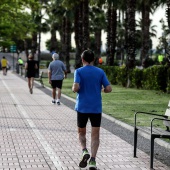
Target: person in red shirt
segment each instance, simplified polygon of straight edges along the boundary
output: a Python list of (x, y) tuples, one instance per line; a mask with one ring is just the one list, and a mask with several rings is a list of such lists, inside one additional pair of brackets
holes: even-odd
[(100, 65), (102, 65), (103, 61), (104, 60), (100, 57), (98, 62), (99, 62)]

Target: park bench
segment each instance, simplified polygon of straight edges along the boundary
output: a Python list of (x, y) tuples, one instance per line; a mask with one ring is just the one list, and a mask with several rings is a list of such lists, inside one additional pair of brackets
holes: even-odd
[[(153, 169), (154, 150), (154, 140), (157, 138), (163, 138), (170, 139), (170, 120), (167, 118), (170, 117), (170, 100), (169, 103), (164, 115), (159, 115), (154, 113), (142, 112), (136, 112), (134, 117), (135, 121), (134, 126), (134, 157), (136, 157), (137, 148), (137, 144), (138, 130), (140, 130), (150, 135), (150, 168)], [(149, 127), (139, 126), (138, 127), (137, 123), (139, 120), (138, 121), (137, 117), (139, 114), (143, 114), (147, 116), (147, 115), (152, 117)], [(155, 121), (161, 121), (162, 125), (162, 128), (157, 128), (159, 127), (154, 126)]]
[(39, 76), (39, 78), (35, 78), (35, 80), (40, 82), (41, 86), (44, 87), (43, 78), (48, 78), (48, 75), (46, 74), (42, 71), (40, 71)]

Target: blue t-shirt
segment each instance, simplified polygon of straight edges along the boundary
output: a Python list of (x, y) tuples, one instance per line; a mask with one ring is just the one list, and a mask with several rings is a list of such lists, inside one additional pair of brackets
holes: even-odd
[(75, 70), (74, 77), (74, 83), (79, 83), (80, 87), (79, 91), (77, 92), (77, 96), (76, 101), (75, 110), (81, 113), (102, 113), (102, 99), (101, 92), (102, 86), (106, 87), (107, 86), (110, 84), (106, 76), (105, 72), (101, 69), (97, 67), (89, 65), (88, 65)]
[(51, 80), (63, 80), (64, 78), (64, 71), (66, 71), (66, 68), (63, 62), (59, 60), (56, 60), (52, 61), (49, 65), (48, 69), (51, 73)]

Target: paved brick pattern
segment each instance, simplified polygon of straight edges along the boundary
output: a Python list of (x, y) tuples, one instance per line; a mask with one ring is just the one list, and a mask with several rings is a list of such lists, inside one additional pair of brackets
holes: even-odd
[[(77, 170), (79, 169), (78, 165), (81, 154), (81, 149), (78, 142), (76, 122), (76, 112), (73, 110), (62, 104), (59, 106), (51, 104), (51, 97), (45, 94), (40, 90), (34, 87), (33, 95), (29, 94), (27, 83), (14, 74), (9, 71), (7, 76), (3, 76), (1, 71), (0, 76), (0, 170), (24, 170), (28, 169), (33, 170)], [(133, 146), (124, 141), (102, 128), (101, 129), (101, 141), (97, 159), (97, 165), (100, 170), (149, 170), (149, 156), (138, 149), (138, 158), (133, 158)], [(154, 164), (155, 170), (166, 170), (170, 169), (157, 160), (154, 160)], [(90, 152), (90, 124), (88, 124), (87, 140), (87, 144)], [(83, 169), (87, 170), (88, 168)]]

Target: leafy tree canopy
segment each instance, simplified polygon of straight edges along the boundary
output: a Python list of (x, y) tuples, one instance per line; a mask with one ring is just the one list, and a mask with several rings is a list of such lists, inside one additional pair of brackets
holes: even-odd
[(40, 6), (39, 3), (34, 0), (9, 0), (1, 0), (0, 3), (0, 46), (8, 46), (13, 43), (14, 43), (13, 40), (20, 39), (24, 39), (30, 36), (31, 32), (36, 28), (35, 24), (30, 13), (30, 8), (36, 9)]

